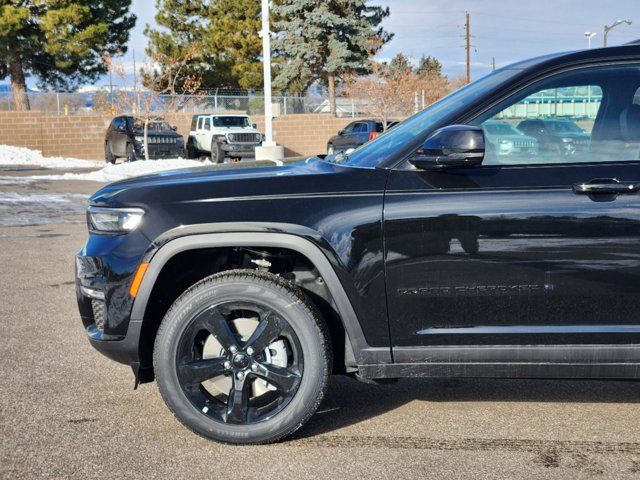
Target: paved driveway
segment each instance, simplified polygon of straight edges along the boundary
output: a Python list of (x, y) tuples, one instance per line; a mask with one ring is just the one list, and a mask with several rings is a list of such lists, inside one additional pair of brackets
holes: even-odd
[(640, 384), (631, 382), (577, 381), (443, 380), (405, 380), (386, 386), (366, 385), (345, 377), (334, 378), (326, 401), (310, 423), (291, 440), (271, 446), (237, 447), (212, 443), (185, 430), (165, 408), (154, 383), (133, 391), (133, 378), (127, 367), (113, 363), (92, 350), (85, 338), (75, 307), (73, 283), (73, 256), (86, 237), (83, 214), (86, 195), (100, 185), (80, 182), (28, 182), (8, 179), (30, 172), (1, 172), (0, 191), (0, 473), (7, 478), (59, 477), (244, 479), (443, 478), (640, 478)]

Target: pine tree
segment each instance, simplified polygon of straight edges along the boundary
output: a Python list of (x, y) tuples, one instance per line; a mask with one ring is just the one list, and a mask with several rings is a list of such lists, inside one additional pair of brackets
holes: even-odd
[(378, 25), (389, 15), (389, 8), (367, 5), (367, 0), (280, 0), (274, 3), (272, 10), (278, 19), (274, 23), (275, 36), (274, 47), (282, 62), (280, 70), (275, 83), (282, 88), (297, 88), (303, 91), (316, 81), (320, 81), (328, 86), (331, 112), (336, 113), (335, 94), (336, 80), (346, 75), (367, 73), (369, 67), (368, 58), (376, 53), (394, 36)]
[(192, 75), (201, 79), (203, 88), (226, 87), (250, 89), (262, 86), (261, 40), (258, 34), (261, 28), (260, 17), (260, 0), (156, 0), (157, 13), (155, 19), (161, 29), (153, 29), (147, 26), (145, 33), (149, 39), (147, 54), (152, 58), (175, 58), (195, 44), (198, 48), (198, 54), (187, 68), (186, 76)]
[(418, 74), (424, 75), (435, 76), (442, 76), (442, 65), (440, 61), (434, 57), (430, 56), (425, 56), (423, 55), (419, 61), (418, 66), (416, 70)]
[(402, 75), (413, 72), (413, 68), (409, 59), (407, 56), (400, 52), (393, 57), (389, 63), (389, 67), (388, 72), (391, 75), (398, 74)]
[(103, 55), (114, 55), (125, 52), (130, 30), (135, 25), (136, 17), (128, 11), (132, 0), (111, 0), (98, 2), (94, 0), (0, 0), (0, 77), (10, 76), (15, 108), (19, 110), (28, 110), (30, 106), (26, 90), (25, 75), (36, 75), (41, 86), (51, 86), (60, 90), (72, 89), (82, 82), (91, 81), (107, 71), (107, 66), (103, 60)]

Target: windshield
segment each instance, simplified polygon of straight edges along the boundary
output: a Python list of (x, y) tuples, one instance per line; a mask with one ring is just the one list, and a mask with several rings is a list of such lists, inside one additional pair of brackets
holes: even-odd
[(251, 127), (251, 125), (249, 117), (235, 116), (213, 116), (213, 127), (234, 128), (242, 128)]
[[(157, 120), (153, 121), (150, 121), (148, 125), (148, 132), (155, 132), (166, 131), (171, 130), (171, 126), (167, 122), (163, 120)], [(144, 128), (145, 120), (143, 119), (137, 118), (133, 120), (133, 130), (143, 130)]]
[(374, 140), (364, 144), (347, 156), (339, 155), (340, 159), (329, 155), (326, 161), (339, 161), (343, 164), (362, 167), (375, 167), (389, 156), (439, 122), (459, 108), (474, 101), (515, 75), (520, 70), (499, 70), (454, 92), (383, 133)]
[(487, 122), (482, 125), (484, 129), (487, 134), (504, 135), (518, 135), (522, 133), (516, 129), (512, 125), (505, 123), (495, 123)]

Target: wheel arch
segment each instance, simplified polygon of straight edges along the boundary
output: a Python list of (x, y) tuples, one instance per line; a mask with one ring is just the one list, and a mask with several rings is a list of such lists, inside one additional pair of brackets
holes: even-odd
[(139, 348), (143, 348), (145, 331), (143, 323), (150, 307), (149, 303), (156, 282), (169, 262), (185, 252), (196, 252), (208, 249), (224, 249), (243, 247), (279, 248), (293, 251), (303, 257), (318, 270), (334, 303), (338, 319), (344, 330), (344, 359), (345, 367), (357, 367), (357, 365), (391, 363), (391, 352), (389, 347), (372, 347), (368, 345), (359, 320), (350, 302), (347, 294), (333, 266), (321, 248), (310, 240), (301, 236), (289, 233), (277, 233), (276, 232), (227, 232), (190, 234), (171, 239), (146, 256), (144, 261), (149, 264), (134, 303), (131, 316), (131, 323), (141, 332)]

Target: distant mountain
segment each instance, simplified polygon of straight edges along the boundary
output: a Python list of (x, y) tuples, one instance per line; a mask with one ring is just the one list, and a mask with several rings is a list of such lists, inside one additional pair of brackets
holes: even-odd
[[(4, 83), (0, 83), (0, 94), (4, 94), (12, 92), (11, 91), (11, 85), (9, 84)], [(34, 93), (38, 91), (28, 88), (27, 87), (27, 92), (32, 93)]]

